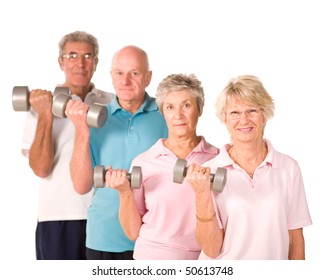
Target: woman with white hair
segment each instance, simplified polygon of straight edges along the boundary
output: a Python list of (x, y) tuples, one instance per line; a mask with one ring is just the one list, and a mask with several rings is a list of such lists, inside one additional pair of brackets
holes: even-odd
[(196, 163), (201, 164), (213, 158), (219, 153), (219, 149), (206, 142), (203, 136), (197, 136), (196, 129), (198, 120), (202, 113), (204, 102), (204, 93), (200, 82), (194, 75), (172, 74), (167, 77), (159, 84), (156, 97), (158, 106), (166, 121), (168, 129), (168, 137), (158, 140), (151, 148), (134, 159), (131, 166), (141, 166), (142, 174), (142, 183), (140, 189), (131, 189), (130, 184), (126, 177), (126, 170), (107, 170), (106, 175), (106, 185), (119, 191), (120, 207), (119, 218), (125, 233), (131, 240), (135, 240), (134, 259), (150, 260), (198, 259), (201, 249), (196, 239), (195, 232), (195, 214), (196, 210), (195, 203), (195, 194), (188, 183), (178, 184), (173, 182), (173, 169), (178, 158), (185, 159), (189, 163)]

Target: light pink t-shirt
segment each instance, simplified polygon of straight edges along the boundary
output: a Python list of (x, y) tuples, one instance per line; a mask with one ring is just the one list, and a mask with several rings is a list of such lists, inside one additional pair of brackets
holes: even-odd
[[(260, 259), (269, 260), (288, 259), (289, 239), (288, 230), (298, 229), (312, 224), (305, 195), (303, 180), (298, 163), (292, 158), (274, 150), (271, 142), (265, 139), (268, 149), (268, 153), (266, 158), (256, 170), (252, 180), (245, 171), (230, 158), (227, 151), (231, 145), (225, 145), (218, 156), (203, 165), (211, 167), (213, 173), (217, 167), (227, 167), (227, 181), (222, 193), (215, 194), (216, 207), (225, 231), (225, 235), (221, 252), (217, 259), (227, 259), (231, 260), (248, 259), (255, 260)], [(202, 251), (199, 259), (210, 259)]]
[[(167, 260), (182, 259), (197, 259), (201, 250), (195, 238), (195, 217), (196, 213), (195, 194), (190, 185), (184, 181), (182, 185), (173, 182), (173, 169), (176, 162), (177, 158), (172, 152), (163, 145), (163, 139), (160, 139), (147, 151), (141, 154), (134, 159), (132, 166), (141, 166), (142, 170), (142, 185), (140, 190), (134, 190), (135, 196), (139, 212), (143, 217), (143, 224), (140, 230), (139, 236), (135, 243), (134, 256), (135, 259)], [(204, 162), (213, 158), (218, 154), (219, 150), (215, 147), (207, 143), (202, 136), (201, 141), (186, 158), (188, 164), (195, 163), (202, 165)]]

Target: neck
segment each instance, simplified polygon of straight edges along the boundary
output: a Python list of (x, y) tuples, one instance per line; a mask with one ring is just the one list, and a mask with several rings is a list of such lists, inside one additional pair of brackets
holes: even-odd
[(86, 96), (92, 89), (92, 85), (89, 85), (85, 87), (77, 87), (69, 86), (71, 94), (79, 96), (82, 100), (83, 102)]
[(121, 107), (125, 110), (131, 113), (132, 115), (136, 113), (140, 107), (141, 107), (145, 100), (145, 96), (144, 95), (142, 99), (126, 100), (125, 100), (118, 98), (118, 102)]
[(229, 155), (235, 163), (242, 167), (242, 168), (246, 170), (247, 174), (248, 174), (252, 177), (255, 170), (264, 160), (267, 154), (267, 148), (264, 142), (260, 141), (259, 143), (254, 143), (254, 145), (246, 145), (241, 144), (241, 145), (234, 143), (234, 145), (229, 148), (228, 151)]
[(169, 137), (164, 141), (164, 145), (171, 151), (179, 158), (186, 158), (189, 153), (198, 145), (201, 140), (201, 137), (194, 135), (193, 137), (189, 138), (180, 138), (182, 137), (177, 138)]

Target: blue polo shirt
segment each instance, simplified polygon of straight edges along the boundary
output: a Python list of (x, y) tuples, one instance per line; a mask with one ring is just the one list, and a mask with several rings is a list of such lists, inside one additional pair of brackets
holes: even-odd
[[(93, 167), (97, 165), (112, 166), (113, 169), (124, 169), (129, 170), (132, 160), (139, 154), (150, 148), (158, 139), (167, 137), (168, 132), (165, 120), (159, 110), (154, 98), (149, 96), (146, 92), (146, 97), (144, 103), (134, 115), (119, 106), (116, 95), (112, 102), (107, 105), (108, 111), (108, 117), (105, 125), (101, 128), (91, 128), (90, 141), (91, 154)], [(134, 242), (127, 238), (119, 222), (118, 216), (119, 208), (119, 195), (117, 191), (106, 187), (95, 189), (91, 204), (88, 211), (86, 246), (91, 249), (108, 252), (122, 252), (129, 251), (134, 249)]]

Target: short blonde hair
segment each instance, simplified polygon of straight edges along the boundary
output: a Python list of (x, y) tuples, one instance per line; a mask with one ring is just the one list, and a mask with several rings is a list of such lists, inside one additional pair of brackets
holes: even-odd
[(227, 101), (230, 97), (234, 97), (239, 98), (243, 102), (250, 105), (262, 110), (265, 120), (266, 121), (272, 118), (274, 114), (274, 105), (273, 98), (269, 94), (264, 87), (262, 83), (257, 77), (250, 75), (243, 75), (231, 79), (227, 85), (219, 95), (215, 104), (217, 117), (219, 118), (222, 123), (224, 123), (226, 119), (226, 109)]

